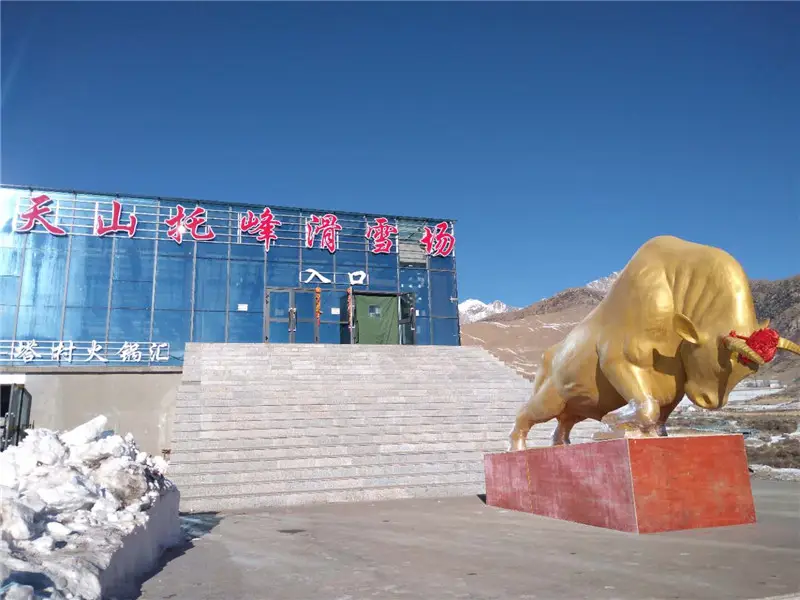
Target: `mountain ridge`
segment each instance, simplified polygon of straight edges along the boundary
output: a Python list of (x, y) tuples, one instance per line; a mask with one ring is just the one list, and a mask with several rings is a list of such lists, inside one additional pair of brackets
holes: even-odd
[[(558, 342), (596, 306), (600, 303), (618, 277), (618, 271), (579, 287), (568, 288), (526, 307), (486, 313), (482, 318), (466, 322), (462, 320), (462, 344), (482, 346), (524, 376), (532, 379), (540, 362), (542, 353), (546, 348)], [(800, 344), (800, 274), (778, 280), (751, 280), (750, 284), (757, 315), (760, 320), (769, 318), (772, 326), (784, 337)], [(800, 357), (781, 351), (770, 364), (760, 370), (759, 377), (793, 381), (800, 378)]]

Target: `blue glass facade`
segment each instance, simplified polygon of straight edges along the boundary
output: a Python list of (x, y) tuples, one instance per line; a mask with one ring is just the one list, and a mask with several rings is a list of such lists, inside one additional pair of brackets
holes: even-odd
[[(269, 206), (276, 226), (268, 250), (256, 224), (264, 222), (264, 204), (196, 201), (93, 194), (2, 186), (0, 190), (0, 366), (180, 366), (185, 342), (351, 343), (350, 293), (392, 294), (414, 303), (405, 343), (459, 345), (459, 334), (454, 236), (451, 221), (335, 212), (337, 227), (324, 229), (324, 211)], [(381, 236), (375, 228), (385, 216), (392, 248), (376, 253)], [(116, 231), (102, 231), (117, 223)]]

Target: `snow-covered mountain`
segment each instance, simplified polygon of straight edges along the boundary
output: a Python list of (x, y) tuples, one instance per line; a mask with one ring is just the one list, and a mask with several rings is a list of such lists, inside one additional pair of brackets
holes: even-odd
[(508, 312), (515, 309), (498, 300), (488, 304), (476, 299), (469, 299), (462, 302), (458, 305), (461, 324), (471, 323), (479, 321), (496, 314)]
[(618, 270), (609, 275), (590, 282), (585, 286), (586, 288), (600, 292), (604, 295), (608, 293), (611, 287), (618, 277), (620, 273)]

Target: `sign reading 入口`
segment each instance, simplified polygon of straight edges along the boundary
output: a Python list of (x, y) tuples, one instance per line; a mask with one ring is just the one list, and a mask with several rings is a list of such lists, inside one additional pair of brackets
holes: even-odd
[[(215, 240), (217, 234), (209, 221), (205, 207), (197, 206), (190, 211), (178, 203), (162, 221), (167, 229), (166, 235), (179, 245), (186, 237), (199, 242)], [(19, 233), (32, 232), (37, 226), (54, 236), (67, 236), (67, 231), (56, 222), (52, 206), (53, 200), (46, 194), (40, 194), (30, 198), (28, 207), (17, 213), (15, 231)], [(329, 213), (322, 215), (312, 214), (305, 219), (304, 244), (307, 249), (317, 247), (334, 254), (339, 248), (339, 233), (343, 228), (336, 215)], [(254, 237), (256, 241), (263, 244), (266, 253), (279, 237), (279, 230), (283, 225), (268, 206), (257, 214), (250, 209), (238, 219), (238, 229), (241, 234)], [(93, 234), (100, 237), (115, 233), (124, 234), (131, 239), (136, 235), (139, 219), (134, 212), (127, 212), (121, 201), (115, 198), (111, 203), (111, 214), (103, 214), (98, 206), (93, 223)], [(425, 225), (419, 243), (430, 257), (450, 257), (455, 249), (455, 239), (450, 222), (442, 221), (432, 228)], [(395, 242), (399, 229), (385, 217), (375, 217), (372, 224), (365, 225), (364, 237), (370, 242), (370, 251), (374, 254), (390, 254), (397, 251)]]

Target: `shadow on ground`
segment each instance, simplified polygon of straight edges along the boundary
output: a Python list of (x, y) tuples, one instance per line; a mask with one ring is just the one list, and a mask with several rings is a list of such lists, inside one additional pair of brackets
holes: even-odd
[(125, 599), (120, 598), (116, 600), (133, 600), (141, 596), (144, 583), (159, 574), (169, 562), (183, 555), (194, 546), (194, 541), (205, 536), (215, 528), (223, 518), (215, 512), (185, 514), (180, 514), (181, 528), (183, 538), (182, 542), (164, 552), (157, 564), (153, 569), (144, 575), (136, 590), (135, 595)]

